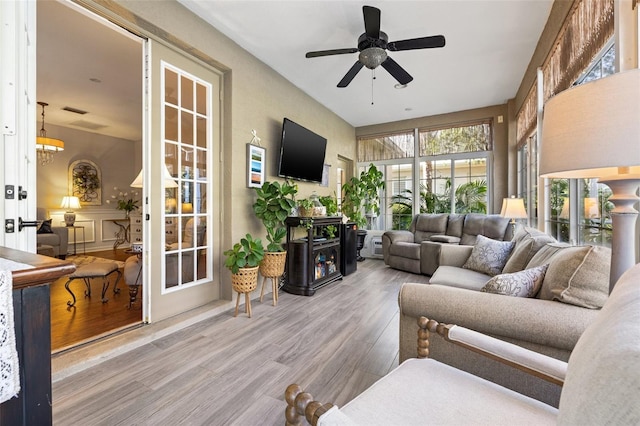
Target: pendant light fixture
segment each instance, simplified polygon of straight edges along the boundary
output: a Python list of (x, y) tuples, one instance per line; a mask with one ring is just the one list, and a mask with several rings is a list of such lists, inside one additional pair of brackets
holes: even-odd
[(39, 135), (36, 139), (36, 146), (38, 161), (41, 165), (46, 165), (53, 162), (55, 152), (64, 151), (64, 142), (59, 139), (51, 138), (47, 137), (45, 127), (45, 107), (49, 105), (44, 102), (36, 102), (42, 106), (42, 126), (40, 130)]

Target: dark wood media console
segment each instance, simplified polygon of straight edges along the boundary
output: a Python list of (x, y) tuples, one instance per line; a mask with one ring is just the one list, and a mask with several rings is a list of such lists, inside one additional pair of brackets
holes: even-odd
[[(287, 263), (283, 290), (293, 294), (310, 296), (319, 288), (343, 278), (340, 268), (342, 251), (340, 234), (342, 230), (341, 224), (342, 218), (338, 216), (332, 217), (325, 216), (321, 217), (288, 217), (285, 222), (287, 226)], [(295, 238), (295, 229), (310, 223), (304, 238)], [(329, 236), (328, 227), (333, 227), (335, 230), (333, 236)]]

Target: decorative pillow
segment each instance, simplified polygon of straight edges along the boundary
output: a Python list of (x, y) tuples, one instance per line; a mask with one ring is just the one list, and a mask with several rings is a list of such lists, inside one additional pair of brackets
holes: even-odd
[(550, 264), (551, 259), (558, 253), (564, 249), (571, 247), (571, 245), (566, 243), (549, 243), (544, 246), (538, 250), (538, 251), (531, 259), (528, 263), (525, 268), (528, 269), (546, 264)]
[(501, 273), (514, 246), (513, 241), (501, 241), (493, 240), (482, 235), (478, 235), (470, 256), (462, 267), (493, 276)]
[(530, 298), (535, 296), (541, 288), (548, 265), (543, 265), (538, 267), (517, 272), (498, 275), (489, 280), (480, 291), (497, 294), (519, 297), (526, 297)]
[(506, 263), (502, 273), (511, 273), (521, 271), (525, 269), (530, 261), (537, 252), (548, 243), (557, 242), (554, 238), (547, 234), (534, 228), (526, 227), (519, 227), (512, 241), (516, 244), (511, 255)]
[(37, 231), (37, 234), (49, 234), (53, 233), (51, 226), (52, 220), (53, 219), (47, 219), (49, 220), (44, 220)]
[(540, 291), (539, 299), (556, 300), (566, 303), (593, 309), (600, 309), (609, 296), (609, 276), (611, 260), (611, 249), (600, 246), (576, 246), (562, 249), (552, 257)]

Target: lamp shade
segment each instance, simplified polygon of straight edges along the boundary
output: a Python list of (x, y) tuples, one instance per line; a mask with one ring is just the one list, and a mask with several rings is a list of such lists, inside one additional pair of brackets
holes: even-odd
[(545, 104), (540, 149), (539, 173), (541, 177), (558, 178), (598, 178), (619, 175), (619, 168), (623, 168), (620, 172), (627, 174), (640, 174), (640, 68), (619, 73), (566, 90), (553, 97)]
[(62, 202), (60, 206), (61, 208), (65, 208), (70, 210), (75, 209), (80, 209), (81, 207), (78, 196), (64, 196)]
[(504, 197), (500, 215), (507, 218), (516, 219), (520, 219), (528, 217), (524, 204), (524, 200), (521, 198), (516, 198), (513, 197), (509, 198), (505, 198)]
[[(173, 179), (165, 164), (163, 173), (165, 188), (174, 188), (178, 187), (178, 183)], [(143, 177), (143, 173), (144, 169), (141, 170), (134, 180), (130, 185), (131, 187), (138, 188), (142, 188), (144, 183)]]

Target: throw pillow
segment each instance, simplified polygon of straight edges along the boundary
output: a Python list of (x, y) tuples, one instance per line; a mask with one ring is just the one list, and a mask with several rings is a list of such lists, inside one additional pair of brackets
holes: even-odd
[(512, 241), (516, 244), (511, 255), (506, 263), (502, 273), (511, 273), (521, 271), (525, 269), (530, 261), (538, 251), (548, 243), (557, 242), (554, 238), (547, 234), (534, 228), (526, 227), (519, 227)]
[(534, 255), (526, 266), (527, 269), (543, 265), (544, 264), (549, 264), (551, 260), (555, 255), (561, 251), (566, 248), (571, 247), (571, 245), (564, 243), (549, 243), (544, 246), (538, 250), (538, 252)]
[(463, 266), (463, 268), (472, 270), (494, 276), (501, 273), (514, 246), (513, 241), (501, 241), (493, 240), (482, 235), (478, 235), (475, 245), (473, 246), (472, 253)]
[(53, 219), (47, 219), (49, 220), (44, 220), (37, 231), (37, 234), (49, 234), (53, 233), (51, 226), (52, 220)]
[(609, 291), (609, 277), (611, 257), (611, 250), (605, 247), (597, 246), (578, 246), (564, 248), (552, 257), (540, 291), (539, 298), (547, 300), (555, 300), (587, 308), (598, 309), (603, 306), (608, 297)]
[(489, 280), (481, 290), (483, 292), (513, 296), (518, 297), (526, 297), (530, 298), (535, 296), (541, 288), (548, 265), (543, 265), (538, 267), (517, 272), (498, 275)]

